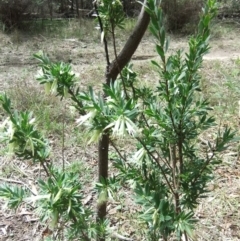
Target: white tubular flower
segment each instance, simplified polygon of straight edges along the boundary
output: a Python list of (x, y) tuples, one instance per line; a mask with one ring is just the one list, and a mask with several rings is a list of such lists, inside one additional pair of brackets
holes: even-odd
[(73, 72), (75, 71), (70, 71), (69, 73), (70, 75), (74, 75), (74, 77), (79, 78), (80, 76), (80, 74), (78, 73)]
[(128, 134), (133, 136), (137, 135), (138, 131), (138, 128), (137, 127), (129, 118), (125, 117), (126, 121), (126, 125), (128, 133)]
[(0, 124), (0, 141), (12, 140), (14, 134), (14, 130), (12, 122), (11, 123), (10, 118), (6, 118), (3, 123)]
[(133, 155), (132, 160), (133, 163), (141, 163), (144, 158), (145, 157), (147, 153), (145, 149), (143, 147), (140, 149)]
[(10, 121), (7, 122), (8, 127), (7, 128), (6, 133), (9, 139), (12, 140), (15, 132), (15, 128), (14, 130), (13, 123)]
[(124, 136), (126, 133), (125, 129), (124, 116), (121, 115), (117, 120), (111, 123), (104, 128), (104, 130), (109, 129), (112, 127), (113, 127), (112, 130), (113, 135), (120, 136)]
[(79, 125), (81, 125), (88, 121), (89, 121), (95, 117), (97, 113), (96, 110), (93, 110), (91, 111), (85, 115), (81, 116), (80, 118), (76, 120), (76, 123)]
[(44, 85), (45, 88), (45, 92), (46, 94), (50, 94), (51, 89), (51, 85), (52, 86), (50, 82), (46, 82)]
[[(7, 142), (8, 144), (8, 151), (10, 154), (14, 153), (14, 151), (17, 146), (16, 142), (14, 141), (13, 140), (12, 142), (15, 131), (13, 124), (10, 120), (10, 118), (7, 118), (0, 126), (0, 142)], [(11, 143), (9, 142), (12, 141)]]
[(0, 132), (3, 132), (5, 129), (7, 125), (10, 121), (9, 122), (9, 117), (5, 119), (3, 123), (0, 124)]
[(112, 123), (110, 123), (106, 128), (105, 126), (105, 130), (110, 128), (113, 127), (112, 130), (113, 135), (120, 136), (125, 136), (127, 134), (134, 136), (135, 135), (138, 133), (138, 129), (137, 127), (128, 117), (121, 115), (117, 120)]
[(106, 103), (107, 102), (109, 108), (111, 109), (116, 107), (116, 102), (113, 98), (109, 97), (106, 99)]
[(114, 134), (117, 136), (124, 136), (126, 134), (125, 121), (124, 116), (120, 116), (115, 123), (115, 125), (112, 131), (113, 131), (113, 135)]
[(96, 142), (100, 139), (102, 135), (102, 131), (100, 130), (93, 130), (91, 137), (91, 138), (88, 142), (88, 144), (91, 144), (92, 142)]
[(33, 203), (39, 200), (46, 199), (50, 199), (51, 195), (52, 194), (46, 194), (44, 195), (36, 195), (24, 198), (24, 201), (28, 203)]
[(29, 121), (29, 125), (30, 123), (31, 125), (35, 122), (35, 118), (33, 118)]
[(57, 91), (58, 83), (56, 78), (51, 85), (51, 88), (50, 93), (55, 95), (56, 93), (57, 95)]
[(57, 89), (58, 85), (57, 80), (56, 78), (53, 82), (46, 82), (44, 85), (46, 94), (55, 94), (53, 95), (57, 94)]
[(36, 76), (35, 76), (37, 79), (42, 77), (43, 76), (43, 72), (42, 69), (39, 69), (37, 72)]
[(66, 98), (70, 97), (69, 90), (65, 85), (64, 87), (64, 97)]

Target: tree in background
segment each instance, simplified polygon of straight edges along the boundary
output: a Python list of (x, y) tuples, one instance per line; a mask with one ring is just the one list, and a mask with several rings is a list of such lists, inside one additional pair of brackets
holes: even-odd
[(172, 30), (174, 31), (179, 30), (177, 31), (182, 30), (185, 28), (186, 32), (188, 29), (191, 33), (194, 27), (196, 28), (199, 20), (199, 15), (203, 6), (204, 2), (204, 0), (163, 0), (161, 6), (166, 16), (165, 19), (166, 26), (168, 30)]
[[(21, 28), (22, 22), (26, 20), (31, 21), (33, 17), (43, 18), (47, 18), (51, 19), (55, 17), (66, 17), (70, 18), (79, 17), (85, 17), (87, 12), (93, 9), (92, 1), (84, 0), (24, 0), (20, 1), (16, 0), (0, 0), (0, 19), (5, 26), (6, 29)], [(163, 10), (166, 15), (165, 21), (167, 25), (169, 30), (178, 30), (184, 28), (187, 24), (197, 23), (200, 11), (203, 4), (203, 0), (163, 0), (161, 6)], [(126, 17), (135, 17), (139, 16), (141, 9), (141, 5), (139, 1), (133, 0), (132, 1), (126, 0), (121, 0), (123, 7), (124, 12)], [(234, 6), (236, 6), (236, 0), (233, 0)], [(86, 10), (81, 14), (80, 10)]]

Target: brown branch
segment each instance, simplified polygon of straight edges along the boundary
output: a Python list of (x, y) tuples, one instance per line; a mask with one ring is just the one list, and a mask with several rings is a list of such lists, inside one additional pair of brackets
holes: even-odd
[(111, 24), (112, 30), (113, 47), (114, 51), (114, 55), (116, 62), (118, 70), (119, 73), (122, 81), (124, 92), (127, 99), (129, 99), (128, 96), (125, 84), (124, 79), (121, 73), (121, 68), (120, 70), (118, 59), (116, 47), (115, 31), (113, 30), (115, 30), (113, 24)]
[[(99, 15), (97, 4), (97, 1), (94, 1), (94, 8), (96, 12), (100, 28), (101, 34), (104, 32), (102, 21), (100, 16)], [(105, 35), (105, 33), (103, 39), (105, 51), (106, 57), (107, 66), (111, 65), (110, 64), (108, 49), (108, 46), (107, 41)]]
[(136, 138), (142, 145), (147, 152), (149, 156), (153, 157), (152, 158), (158, 166), (163, 175), (164, 178), (169, 188), (174, 196), (176, 195), (175, 191), (171, 185), (167, 177), (165, 172), (164, 172), (163, 168), (158, 161), (157, 158), (154, 157), (154, 156), (149, 150), (145, 144), (140, 138)]
[[(129, 37), (125, 45), (114, 61), (112, 61), (112, 62), (107, 70), (106, 75), (106, 82), (109, 84), (111, 80), (114, 81), (117, 77), (119, 73), (130, 60), (139, 45), (139, 44), (142, 39), (150, 21), (150, 17), (148, 13), (145, 10), (143, 6), (136, 25), (132, 33)], [(143, 5), (147, 5), (147, 0), (145, 0), (143, 4)]]

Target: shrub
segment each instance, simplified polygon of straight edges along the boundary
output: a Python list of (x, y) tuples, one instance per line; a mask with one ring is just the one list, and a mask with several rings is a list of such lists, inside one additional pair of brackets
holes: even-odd
[(0, 19), (4, 25), (6, 29), (11, 29), (15, 27), (20, 27), (22, 23), (26, 16), (26, 12), (28, 11), (32, 4), (32, 0), (20, 0), (22, 1), (16, 0), (0, 0)]
[(220, 1), (219, 8), (219, 12), (218, 17), (222, 19), (225, 18), (239, 18), (240, 12), (240, 0), (232, 0), (228, 1)]
[(232, 0), (231, 2), (232, 10), (235, 11), (239, 11), (240, 9), (240, 0)]
[(161, 6), (166, 16), (166, 21), (167, 29), (171, 31), (182, 30), (190, 30), (197, 25), (197, 24), (199, 20), (199, 14), (203, 5), (203, 0), (163, 0)]
[[(208, 103), (201, 95), (199, 70), (202, 64), (203, 57), (209, 50), (208, 42), (210, 33), (209, 24), (216, 14), (215, 0), (208, 0), (199, 24), (197, 34), (189, 39), (189, 49), (187, 53), (179, 51), (168, 56), (169, 41), (162, 23), (163, 18), (162, 10), (158, 8), (158, 0), (149, 0), (146, 9), (151, 18), (150, 30), (156, 41), (156, 48), (160, 62), (152, 61), (160, 77), (154, 88), (135, 85), (137, 74), (131, 69), (131, 65), (126, 66), (121, 73), (121, 78), (109, 84), (104, 84), (102, 89), (104, 94), (96, 93), (91, 86), (88, 91), (81, 91), (75, 84), (75, 76), (71, 69), (70, 64), (58, 63), (52, 63), (47, 56), (40, 52), (34, 56), (41, 62), (41, 68), (37, 80), (45, 86), (47, 92), (58, 95), (62, 98), (69, 97), (73, 100), (76, 108), (81, 116), (77, 121), (78, 125), (84, 125), (92, 134), (90, 141), (102, 140), (108, 135), (108, 140), (119, 156), (114, 159), (115, 166), (120, 170), (119, 175), (108, 178), (102, 175), (96, 185), (99, 195), (97, 203), (97, 223), (92, 222), (92, 212), (84, 207), (82, 200), (81, 184), (77, 175), (65, 171), (64, 158), (62, 170), (55, 170), (49, 162), (50, 154), (50, 147), (48, 142), (35, 127), (31, 112), (20, 112), (12, 111), (10, 99), (5, 95), (0, 95), (2, 106), (9, 116), (1, 125), (0, 141), (6, 143), (17, 156), (23, 160), (32, 159), (34, 163), (39, 163), (47, 175), (47, 180), (38, 180), (39, 194), (32, 197), (28, 190), (7, 185), (0, 186), (0, 197), (7, 199), (9, 208), (16, 208), (22, 203), (37, 201), (40, 209), (40, 217), (42, 221), (50, 220), (52, 228), (70, 227), (70, 235), (67, 240), (77, 237), (81, 240), (89, 241), (97, 236), (98, 240), (104, 241), (107, 234), (108, 221), (105, 217), (108, 197), (113, 197), (112, 193), (117, 191), (123, 182), (130, 183), (134, 190), (137, 204), (141, 207), (139, 221), (144, 223), (148, 226), (146, 230), (147, 240), (169, 240), (175, 234), (177, 240), (187, 240), (193, 236), (193, 229), (196, 221), (194, 213), (200, 199), (205, 197), (208, 182), (212, 180), (214, 168), (220, 164), (219, 154), (227, 149), (229, 143), (233, 141), (234, 133), (227, 127), (218, 131), (213, 141), (209, 140), (203, 152), (197, 142), (200, 134), (216, 125), (214, 118), (208, 115), (211, 109)], [(135, 151), (131, 154), (125, 153), (114, 143), (117, 138), (134, 138), (137, 143)], [(116, 19), (118, 7), (115, 14), (107, 12), (110, 8), (103, 5), (98, 9), (102, 16), (111, 20), (112, 30), (116, 26), (121, 26), (122, 18)], [(104, 151), (99, 143), (99, 155), (107, 155), (109, 144)], [(112, 4), (111, 0), (107, 0), (103, 3)], [(99, 165), (99, 174), (104, 167)], [(104, 26), (110, 26), (104, 22)]]
[(125, 14), (129, 17), (136, 17), (139, 13), (141, 10), (141, 5), (138, 3), (140, 2), (127, 0), (122, 0), (122, 2)]

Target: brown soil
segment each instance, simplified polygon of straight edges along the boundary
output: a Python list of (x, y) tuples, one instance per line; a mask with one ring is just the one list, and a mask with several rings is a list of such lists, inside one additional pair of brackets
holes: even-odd
[[(33, 59), (32, 55), (41, 49), (48, 53), (53, 60), (72, 61), (74, 71), (80, 73), (81, 84), (84, 86), (94, 83), (98, 85), (104, 80), (104, 73), (105, 69), (103, 47), (100, 43), (93, 43), (90, 41), (81, 41), (77, 39), (67, 39), (63, 40), (55, 39), (48, 39), (40, 35), (33, 37), (30, 39), (23, 36), (16, 40), (14, 35), (6, 35), (0, 32), (0, 91), (9, 91), (13, 86), (30, 85), (35, 85), (35, 75), (38, 69), (36, 60)], [(197, 211), (197, 215), (199, 220), (199, 227), (196, 231), (196, 240), (220, 240), (224, 241), (229, 240), (240, 240), (240, 225), (239, 223), (240, 211), (233, 208), (230, 203), (233, 198), (235, 202), (240, 202), (240, 174), (238, 153), (233, 150), (226, 154), (225, 158), (228, 164), (225, 165), (217, 171), (217, 181), (210, 186), (211, 191), (208, 196), (200, 205)], [(42, 225), (32, 211), (23, 206), (15, 212), (10, 211), (3, 206), (3, 202), (1, 202), (0, 219), (0, 241), (36, 241), (41, 240), (43, 236), (48, 234), (47, 226)], [(240, 57), (239, 39), (237, 34), (233, 34), (230, 39), (228, 36), (212, 40), (210, 53), (205, 56), (206, 66), (211, 61), (219, 61), (224, 63)], [(11, 183), (27, 183), (27, 185), (35, 185), (27, 180), (29, 176), (34, 180), (34, 167), (19, 162), (13, 158), (0, 157), (0, 164), (1, 170), (0, 183), (6, 182)], [(90, 166), (93, 170), (93, 176), (91, 180), (96, 180), (96, 175), (97, 155), (95, 146), (82, 150), (81, 147), (74, 143), (68, 147), (67, 156), (67, 162), (79, 159), (87, 160)], [(133, 240), (137, 240), (137, 231), (133, 230), (134, 224), (126, 219), (123, 213), (117, 213), (116, 203), (110, 203), (108, 209), (114, 224), (120, 233), (124, 231), (126, 236), (129, 235)], [(154, 44), (150, 37), (144, 39), (133, 57), (133, 63), (137, 66), (147, 65), (150, 59), (154, 59), (156, 55), (154, 51)], [(186, 49), (187, 39), (178, 37), (172, 36), (170, 52), (180, 48)], [(127, 213), (136, 209), (129, 198), (124, 205), (123, 212)], [(93, 199), (94, 194), (92, 185), (89, 185), (87, 192), (86, 203)], [(222, 207), (226, 207), (224, 215), (218, 215)], [(55, 151), (56, 156), (61, 157), (60, 150), (56, 148)], [(12, 166), (11, 170), (8, 174), (8, 166)], [(149, 73), (142, 73), (143, 78)], [(118, 216), (118, 220), (114, 219)]]

